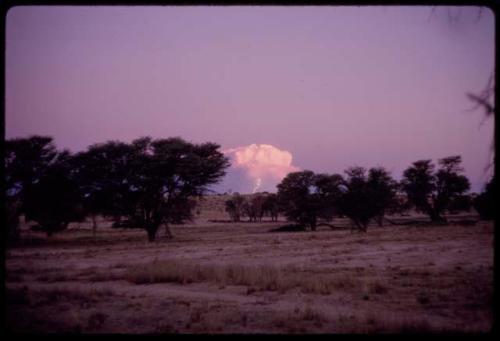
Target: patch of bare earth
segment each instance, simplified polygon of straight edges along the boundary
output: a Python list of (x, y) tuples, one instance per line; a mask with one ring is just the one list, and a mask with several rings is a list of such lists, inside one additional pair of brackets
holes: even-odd
[(367, 233), (352, 233), (348, 230), (332, 230), (325, 228), (315, 232), (267, 232), (281, 224), (271, 223), (201, 223), (171, 227), (175, 238), (169, 241), (161, 236), (156, 243), (147, 243), (145, 231), (102, 228), (94, 238), (89, 230), (74, 228), (48, 239), (34, 232), (24, 231), (24, 245), (8, 249), (6, 253), (7, 327), (15, 332), (155, 333), (389, 333), (412, 332), (488, 332), (492, 325), (493, 258), (493, 223), (481, 222), (474, 226), (402, 226), (370, 227)]

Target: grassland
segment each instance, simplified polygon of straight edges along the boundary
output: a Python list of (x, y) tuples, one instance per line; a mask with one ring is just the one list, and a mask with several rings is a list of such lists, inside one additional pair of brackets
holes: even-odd
[[(492, 325), (493, 266), (493, 223), (481, 222), (471, 226), (370, 226), (367, 233), (352, 233), (349, 229), (334, 230), (324, 227), (315, 232), (268, 232), (285, 223), (214, 223), (207, 220), (225, 217), (218, 206), (212, 204), (212, 212), (204, 205), (192, 224), (172, 227), (174, 239), (169, 240), (160, 235), (157, 243), (147, 243), (146, 232), (139, 230), (112, 229), (104, 222), (94, 238), (88, 224), (80, 224), (49, 239), (36, 231), (23, 230), (23, 244), (6, 250), (7, 328), (15, 332), (154, 333), (389, 333), (412, 332), (488, 332)], [(347, 222), (339, 220), (336, 224), (346, 226)]]

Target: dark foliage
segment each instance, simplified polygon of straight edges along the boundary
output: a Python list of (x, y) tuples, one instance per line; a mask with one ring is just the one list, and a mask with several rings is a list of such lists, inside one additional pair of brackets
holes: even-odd
[(453, 209), (453, 206), (460, 202), (461, 198), (470, 187), (469, 181), (465, 176), (460, 173), (464, 170), (460, 166), (461, 160), (461, 156), (452, 156), (438, 160), (440, 167), (438, 171), (435, 171), (435, 167), (430, 160), (422, 160), (414, 162), (412, 166), (405, 170), (403, 175), (402, 186), (412, 204), (419, 210), (428, 214), (433, 222), (446, 222), (444, 215), (445, 210)]
[(225, 209), (228, 213), (232, 221), (236, 222), (240, 221), (243, 214), (243, 207), (245, 203), (245, 198), (238, 193), (237, 192), (233, 194), (232, 198), (227, 200), (225, 203)]
[(340, 194), (339, 185), (342, 180), (340, 175), (315, 174), (311, 171), (307, 171), (289, 173), (278, 186), (278, 192), (277, 197), (281, 208), (288, 220), (297, 222), (298, 224), (309, 227), (312, 231), (316, 230), (318, 218), (330, 219), (335, 209), (335, 204), (337, 199)]
[(482, 220), (495, 220), (495, 197), (496, 177), (494, 176), (486, 186), (484, 191), (476, 197), (473, 201), (473, 206), (479, 214)]
[(32, 136), (28, 138), (19, 138), (7, 140), (5, 144), (5, 167), (6, 193), (8, 209), (8, 217), (7, 226), (9, 231), (8, 235), (14, 238), (19, 235), (16, 231), (20, 215), (24, 214), (27, 220), (31, 220), (37, 222), (41, 229), (50, 235), (54, 232), (65, 229), (70, 221), (78, 221), (84, 218), (80, 201), (80, 194), (71, 167), (71, 155), (68, 151), (61, 152), (57, 151), (51, 137), (41, 136)]
[(146, 230), (150, 241), (155, 239), (158, 228), (162, 225), (166, 226), (167, 234), (171, 236), (167, 225), (181, 223), (187, 220), (191, 219), (194, 202), (190, 197), (202, 195), (206, 191), (208, 186), (217, 182), (225, 174), (225, 170), (229, 165), (227, 158), (218, 150), (219, 146), (212, 143), (192, 144), (179, 138), (172, 138), (155, 140), (147, 137), (135, 140), (129, 145), (119, 146), (119, 151), (110, 155), (106, 155), (109, 166), (104, 169), (100, 179), (99, 190), (109, 193), (116, 206), (111, 205), (106, 209), (117, 214), (123, 214), (142, 228)]
[(280, 210), (279, 205), (277, 194), (271, 193), (266, 195), (265, 199), (262, 205), (263, 212), (264, 214), (268, 214), (273, 222), (277, 221)]
[(86, 217), (81, 202), (81, 193), (78, 188), (78, 183), (72, 174), (71, 163), (71, 156), (68, 152), (63, 152), (58, 154), (57, 158), (46, 168), (44, 172), (37, 181), (26, 188), (24, 198), (24, 211), (26, 219), (37, 222), (42, 230), (46, 232), (50, 236), (55, 232), (66, 229), (69, 223), (73, 221), (82, 221)]
[(365, 168), (360, 167), (352, 167), (346, 171), (347, 178), (343, 183), (343, 193), (338, 202), (340, 212), (351, 219), (359, 230), (366, 231), (370, 221), (375, 218), (379, 218), (379, 224), (381, 224), (381, 220), (389, 206), (394, 202), (397, 185), (386, 170), (382, 168), (371, 168), (367, 176)]

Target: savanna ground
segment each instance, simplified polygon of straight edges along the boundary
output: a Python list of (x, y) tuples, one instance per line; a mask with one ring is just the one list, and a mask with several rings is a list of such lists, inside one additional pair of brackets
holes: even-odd
[[(314, 232), (268, 232), (286, 223), (221, 223), (208, 222), (209, 218), (228, 219), (218, 207), (210, 211), (197, 211), (197, 218), (193, 224), (171, 226), (175, 239), (165, 239), (161, 230), (157, 242), (148, 244), (145, 231), (132, 229), (113, 229), (104, 221), (94, 238), (87, 223), (76, 224), (70, 229), (50, 238), (25, 228), (21, 245), (6, 250), (6, 329), (15, 332), (153, 333), (389, 333), (412, 332), (488, 332), (492, 325), (493, 263), (493, 222), (479, 222), (471, 226), (452, 224), (445, 226), (370, 226), (367, 233), (353, 233), (348, 229), (332, 230), (325, 226)], [(348, 227), (347, 220), (335, 219), (334, 224)]]

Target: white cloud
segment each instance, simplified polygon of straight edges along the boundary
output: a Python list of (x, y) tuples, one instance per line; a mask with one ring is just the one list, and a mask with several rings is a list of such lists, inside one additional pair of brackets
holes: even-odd
[(247, 146), (242, 146), (222, 151), (231, 158), (233, 168), (243, 170), (247, 176), (253, 181), (253, 192), (260, 190), (274, 190), (276, 185), (289, 173), (300, 169), (292, 164), (292, 155), (289, 151), (283, 150), (268, 144), (252, 144)]

